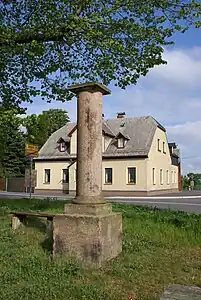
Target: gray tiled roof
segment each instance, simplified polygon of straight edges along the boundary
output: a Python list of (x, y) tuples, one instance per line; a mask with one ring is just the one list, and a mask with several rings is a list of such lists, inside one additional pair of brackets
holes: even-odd
[[(122, 118), (111, 119), (107, 120), (103, 120), (103, 131), (107, 134), (114, 137), (105, 152), (103, 153), (103, 157), (120, 156), (141, 156), (148, 155), (149, 151), (153, 138), (156, 128), (159, 127), (165, 131), (164, 127), (158, 123), (155, 119), (150, 116), (146, 116), (144, 117)], [(52, 134), (49, 138), (45, 144), (41, 149), (39, 153), (39, 159), (46, 158), (70, 158), (76, 155), (71, 155), (67, 152), (60, 152), (59, 150), (57, 141), (62, 137), (64, 140), (68, 140), (68, 135), (76, 125), (75, 123), (68, 123), (57, 131)], [(117, 140), (114, 138), (119, 134), (117, 133), (122, 133), (122, 135), (128, 138), (127, 142), (124, 148), (117, 148)]]

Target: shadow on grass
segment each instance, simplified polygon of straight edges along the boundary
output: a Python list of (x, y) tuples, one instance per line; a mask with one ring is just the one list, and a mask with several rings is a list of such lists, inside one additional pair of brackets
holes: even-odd
[(40, 219), (42, 218), (34, 217), (27, 217), (26, 219), (26, 223), (24, 225), (28, 228), (35, 228), (39, 231), (43, 233), (46, 233), (47, 231), (47, 224), (45, 224), (45, 220)]
[(24, 226), (25, 227), (20, 230), (33, 229), (35, 234), (38, 232), (42, 233), (42, 236), (44, 236), (44, 240), (41, 242), (39, 242), (42, 248), (45, 252), (49, 252), (49, 254), (52, 254), (53, 250), (53, 233), (52, 229), (51, 222), (46, 220), (47, 219), (42, 218), (29, 216), (30, 217), (27, 217), (25, 222), (23, 224)]
[(42, 243), (40, 244), (42, 248), (45, 252), (50, 252), (48, 253), (52, 255), (53, 253), (53, 236), (51, 232), (49, 232), (48, 235)]

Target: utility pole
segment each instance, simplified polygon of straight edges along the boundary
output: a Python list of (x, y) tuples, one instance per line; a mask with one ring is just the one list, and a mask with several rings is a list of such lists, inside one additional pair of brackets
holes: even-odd
[(25, 154), (26, 152), (26, 154), (29, 158), (30, 162), (29, 175), (28, 174), (29, 182), (29, 199), (31, 199), (32, 195), (32, 188), (33, 184), (32, 175), (33, 171), (32, 173), (33, 167), (33, 158), (38, 156), (39, 149), (38, 146), (30, 144), (26, 144)]

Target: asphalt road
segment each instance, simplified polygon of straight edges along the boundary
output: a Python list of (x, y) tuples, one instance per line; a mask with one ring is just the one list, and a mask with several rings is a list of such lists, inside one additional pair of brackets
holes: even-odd
[[(185, 192), (165, 195), (142, 197), (105, 197), (106, 200), (109, 201), (120, 203), (138, 205), (156, 207), (162, 209), (178, 210), (192, 213), (201, 214), (201, 192)], [(20, 193), (10, 193), (0, 192), (0, 198), (28, 198), (30, 194)], [(32, 197), (36, 198), (44, 199), (48, 197), (55, 198), (59, 200), (73, 199), (73, 196), (66, 195), (62, 196), (54, 195), (41, 195), (33, 194)]]

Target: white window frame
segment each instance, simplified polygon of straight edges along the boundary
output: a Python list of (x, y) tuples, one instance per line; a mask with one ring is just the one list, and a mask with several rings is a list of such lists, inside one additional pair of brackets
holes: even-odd
[[(104, 184), (108, 185), (112, 185), (113, 183), (113, 168), (108, 167), (106, 168), (105, 169), (105, 173)], [(110, 169), (111, 171), (111, 181), (110, 183), (107, 179), (106, 181), (107, 177), (106, 179), (107, 175), (106, 169), (107, 170)]]
[(156, 169), (154, 168), (152, 168), (152, 181), (153, 185), (156, 185)]
[[(132, 184), (136, 185), (137, 181), (137, 168), (135, 167), (128, 167), (127, 170), (127, 184)], [(134, 180), (135, 181), (130, 181), (129, 178), (130, 178), (130, 174), (129, 170), (130, 170), (133, 169), (135, 170), (134, 173), (135, 176), (133, 177), (135, 177)]]
[(166, 145), (164, 141), (163, 144), (163, 153), (166, 154), (166, 149), (165, 145)]
[(160, 184), (163, 185), (163, 171), (164, 170), (160, 169)]
[(160, 143), (160, 139), (158, 137), (157, 142), (157, 149), (160, 153), (161, 152)]
[(119, 137), (118, 140), (118, 148), (124, 148), (125, 144), (125, 139), (123, 137)]
[(170, 184), (169, 171), (168, 169), (166, 172), (166, 179), (168, 186)]
[[(64, 168), (66, 169), (62, 169), (62, 183), (63, 183), (66, 184), (64, 183), (69, 183), (69, 173), (69, 168)], [(68, 180), (65, 180), (64, 182), (64, 177), (66, 177), (68, 178)], [(64, 174), (64, 171), (67, 171), (67, 174)], [(66, 176), (64, 176), (64, 175), (65, 175)]]
[(60, 150), (61, 152), (65, 152), (66, 148), (66, 143), (65, 142), (61, 142), (60, 145)]
[[(48, 168), (44, 169), (44, 184), (50, 184), (51, 182), (51, 169), (46, 169)], [(45, 172), (48, 171), (49, 171), (49, 182), (47, 179), (46, 181), (48, 174)]]

